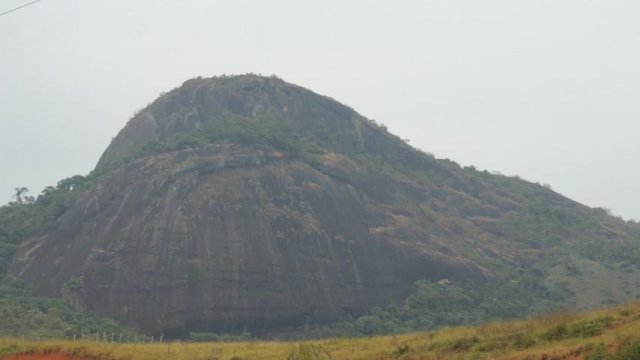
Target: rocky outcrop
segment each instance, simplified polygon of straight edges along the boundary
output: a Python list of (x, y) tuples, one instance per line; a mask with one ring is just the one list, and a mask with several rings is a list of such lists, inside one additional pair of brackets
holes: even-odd
[[(526, 199), (542, 199), (574, 214), (587, 214), (590, 210), (538, 185), (467, 169), (415, 150), (379, 126), (333, 100), (274, 78), (244, 76), (227, 78), (194, 79), (163, 96), (133, 118), (105, 151), (96, 168), (101, 175), (46, 232), (23, 243), (9, 271), (31, 284), (42, 294), (58, 297), (68, 281), (82, 276), (85, 289), (80, 292), (84, 306), (150, 333), (178, 336), (192, 331), (267, 332), (284, 327), (328, 323), (359, 316), (375, 306), (385, 306), (403, 300), (414, 280), (462, 279), (477, 282), (505, 276), (509, 269), (529, 264), (545, 250), (542, 244), (511, 241), (509, 220), (522, 211)], [(298, 143), (313, 142), (313, 162), (267, 142), (205, 137), (178, 147), (150, 153), (141, 152), (150, 142), (197, 134), (223, 117), (245, 124), (271, 120), (288, 128)]]
[[(85, 306), (147, 331), (177, 335), (188, 330), (264, 332), (272, 328), (331, 322), (362, 314), (370, 308), (402, 299), (408, 288), (417, 279), (459, 276), (481, 278), (484, 271), (476, 265), (427, 248), (429, 232), (415, 234), (412, 244), (384, 235), (393, 229), (393, 215), (382, 209), (393, 208), (397, 193), (409, 199), (415, 195), (380, 175), (358, 170), (355, 164), (336, 154), (329, 155), (324, 172), (299, 161), (289, 161), (284, 154), (270, 148), (232, 145), (213, 145), (198, 149), (173, 152), (139, 160), (119, 169), (100, 181), (58, 220), (50, 232), (24, 244), (12, 267), (13, 273), (36, 285), (45, 294), (55, 297), (70, 278), (82, 276), (85, 284)], [(350, 179), (335, 174), (347, 173)]]

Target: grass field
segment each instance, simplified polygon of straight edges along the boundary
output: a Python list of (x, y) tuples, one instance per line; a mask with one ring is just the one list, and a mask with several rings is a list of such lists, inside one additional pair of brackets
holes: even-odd
[(320, 359), (538, 359), (632, 360), (640, 359), (640, 303), (618, 307), (581, 314), (559, 314), (519, 321), (495, 323), (472, 327), (448, 328), (433, 332), (351, 339), (343, 338), (296, 342), (260, 341), (192, 343), (180, 342), (169, 342), (150, 344), (123, 344), (86, 341), (55, 341), (31, 342), (8, 338), (0, 339), (0, 359), (43, 359), (146, 359), (150, 360), (175, 359), (239, 360), (244, 359), (289, 359), (293, 360)]

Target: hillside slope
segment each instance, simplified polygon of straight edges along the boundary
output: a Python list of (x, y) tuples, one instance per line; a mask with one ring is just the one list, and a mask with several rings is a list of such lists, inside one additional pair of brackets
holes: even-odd
[[(74, 278), (84, 278), (82, 305), (148, 332), (179, 337), (193, 331), (268, 333), (291, 327), (310, 327), (355, 319), (376, 307), (401, 306), (416, 282), (453, 284), (452, 299), (438, 299), (446, 305), (466, 304), (480, 292), (486, 304), (497, 302), (489, 297), (505, 296), (506, 307), (496, 314), (488, 305), (480, 315), (409, 325), (419, 327), (525, 314), (561, 306), (589, 306), (632, 300), (638, 293), (639, 227), (570, 200), (542, 186), (517, 179), (477, 171), (415, 150), (384, 128), (331, 99), (275, 78), (243, 76), (191, 80), (161, 97), (131, 119), (103, 154), (90, 180), (74, 193), (68, 207), (44, 230), (22, 242), (9, 271), (32, 285), (43, 295), (58, 297), (64, 285)], [(449, 308), (426, 302), (423, 311), (447, 312)], [(602, 274), (600, 283), (591, 282), (590, 270)], [(594, 292), (587, 299), (579, 291), (588, 286)]]

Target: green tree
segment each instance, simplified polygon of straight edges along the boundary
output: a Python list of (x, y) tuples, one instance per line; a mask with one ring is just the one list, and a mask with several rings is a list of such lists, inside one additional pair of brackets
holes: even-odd
[[(29, 192), (28, 188), (24, 187), (16, 187), (14, 196), (13, 196), (19, 204), (23, 204), (25, 202), (25, 198), (23, 198), (23, 195)], [(31, 197), (30, 197), (31, 199), (33, 198)]]

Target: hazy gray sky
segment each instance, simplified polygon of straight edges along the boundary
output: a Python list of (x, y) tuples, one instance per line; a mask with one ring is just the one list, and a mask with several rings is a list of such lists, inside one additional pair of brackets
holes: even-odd
[[(190, 77), (251, 72), (277, 76), (348, 104), (362, 114), (386, 124), (391, 131), (410, 140), (413, 145), (442, 158), (551, 185), (556, 191), (588, 205), (606, 207), (627, 218), (640, 219), (640, 141), (640, 0), (526, 0), (315, 1), (169, 0), (45, 0), (0, 18), (0, 204), (9, 200), (14, 186), (26, 186), (34, 192), (74, 174), (88, 174), (108, 144), (135, 111)], [(26, 0), (0, 0), (0, 12), (30, 1)]]

